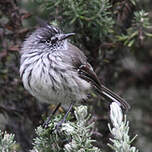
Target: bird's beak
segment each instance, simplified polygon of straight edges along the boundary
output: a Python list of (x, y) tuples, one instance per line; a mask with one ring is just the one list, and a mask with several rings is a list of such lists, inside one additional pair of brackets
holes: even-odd
[(62, 40), (69, 38), (70, 36), (74, 36), (76, 34), (74, 33), (70, 33), (66, 34), (62, 34), (59, 40), (61, 41)]

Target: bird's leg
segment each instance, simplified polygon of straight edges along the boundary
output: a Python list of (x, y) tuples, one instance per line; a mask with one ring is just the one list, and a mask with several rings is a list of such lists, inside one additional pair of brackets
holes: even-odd
[(61, 121), (58, 123), (56, 127), (57, 131), (58, 131), (60, 126), (62, 126), (62, 125), (65, 121), (67, 117), (73, 106), (73, 103), (71, 103), (68, 109), (68, 110)]
[(48, 124), (51, 119), (51, 118), (57, 111), (61, 105), (61, 103), (59, 103), (53, 111), (48, 117), (46, 121), (44, 122), (42, 126), (44, 127), (42, 128), (47, 128), (48, 126)]

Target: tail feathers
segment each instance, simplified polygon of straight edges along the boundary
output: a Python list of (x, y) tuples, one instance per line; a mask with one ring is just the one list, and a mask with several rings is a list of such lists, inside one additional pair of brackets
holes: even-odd
[(107, 88), (103, 85), (100, 87), (102, 87), (102, 91), (101, 94), (105, 97), (110, 99), (111, 101), (116, 102), (121, 106), (122, 106), (122, 108), (126, 110), (130, 109), (130, 105), (122, 98), (118, 95), (114, 93), (114, 92)]

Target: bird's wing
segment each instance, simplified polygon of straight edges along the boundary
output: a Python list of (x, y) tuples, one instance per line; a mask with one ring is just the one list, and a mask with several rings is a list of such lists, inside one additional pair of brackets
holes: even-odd
[(93, 70), (90, 64), (86, 63), (88, 64), (82, 65), (80, 66), (78, 70), (78, 73), (81, 78), (84, 79), (92, 84), (92, 86), (94, 86), (97, 91), (100, 92), (101, 92), (101, 85), (99, 80), (96, 74)]
[[(114, 92), (107, 88), (102, 84), (100, 82), (98, 78), (91, 65), (87, 62), (87, 58), (86, 57), (83, 53), (83, 52), (78, 49), (78, 48), (73, 45), (69, 43), (69, 48), (66, 56), (70, 57), (71, 64), (72, 64), (74, 68), (78, 71), (79, 76), (83, 79), (89, 82), (98, 93), (102, 96), (109, 99), (110, 101), (114, 101), (121, 104), (123, 108), (127, 110), (130, 107), (128, 103), (122, 98), (118, 95), (114, 93)], [(65, 51), (64, 53), (66, 53)]]
[(126, 110), (128, 110), (130, 107), (130, 105), (122, 98), (111, 90), (106, 87), (102, 84), (100, 82), (96, 74), (93, 70), (90, 64), (88, 63), (84, 64), (86, 65), (81, 65), (78, 70), (79, 76), (83, 79), (84, 79), (92, 84), (92, 85), (97, 91), (100, 95), (105, 97), (106, 98), (110, 99), (110, 100), (118, 103)]

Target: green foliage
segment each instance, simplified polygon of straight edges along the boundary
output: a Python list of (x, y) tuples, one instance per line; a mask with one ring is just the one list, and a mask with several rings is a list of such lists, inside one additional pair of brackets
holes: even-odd
[(11, 152), (15, 151), (14, 147), (15, 149), (15, 144), (16, 142), (14, 140), (14, 135), (13, 134), (9, 134), (5, 132), (2, 132), (0, 129), (0, 152)]
[[(100, 51), (101, 45), (105, 40), (114, 43), (116, 42), (119, 43), (123, 42), (124, 46), (133, 48), (137, 46), (142, 45), (144, 40), (147, 38), (151, 38), (152, 34), (147, 30), (151, 29), (150, 24), (148, 13), (143, 10), (134, 12), (134, 7), (131, 7), (131, 5), (136, 6), (135, 0), (126, 1), (120, 2), (114, 2), (121, 6), (123, 12), (117, 15), (122, 17), (118, 20), (121, 20), (127, 24), (127, 20), (133, 24), (124, 30), (127, 32), (121, 33), (118, 32), (120, 27), (117, 25), (117, 21), (115, 21), (115, 17), (113, 9), (110, 0), (95, 0), (91, 1), (81, 0), (63, 0), (65, 1), (58, 0), (54, 1), (46, 0), (40, 0), (42, 1), (34, 0), (42, 6), (43, 6), (45, 13), (47, 9), (47, 11), (50, 16), (51, 22), (55, 20), (64, 30), (68, 32), (69, 30), (77, 33), (77, 38), (76, 42), (81, 42), (90, 52), (93, 49)], [(134, 14), (132, 20), (128, 14)], [(129, 6), (129, 2), (131, 3)]]
[[(88, 115), (87, 107), (85, 106), (80, 106), (75, 108), (74, 114), (76, 119), (76, 121), (72, 121), (70, 120), (63, 124), (59, 131), (57, 132), (55, 128), (55, 127), (60, 120), (61, 119), (61, 115), (57, 116), (54, 117), (49, 124), (49, 127), (45, 129), (40, 126), (36, 130), (37, 137), (34, 140), (34, 146), (32, 152), (85, 152), (101, 152), (101, 150), (96, 147), (92, 145), (96, 141), (91, 138), (93, 132), (92, 131), (94, 126), (94, 122), (88, 125), (88, 120), (91, 118)], [(109, 127), (110, 131), (113, 136), (113, 140), (111, 137), (110, 140), (113, 144), (107, 144), (116, 152), (138, 152), (138, 151), (135, 147), (131, 147), (130, 143), (131, 144), (135, 138), (135, 136), (131, 141), (128, 134), (129, 130), (129, 121), (126, 120), (126, 116), (125, 115), (125, 120), (123, 122), (123, 114), (121, 109), (118, 104), (113, 102), (110, 107), (111, 107), (110, 112), (110, 117), (113, 125), (113, 129), (109, 124)]]
[[(37, 137), (35, 138), (34, 139), (32, 152), (87, 152), (101, 152), (101, 150), (93, 145), (96, 141), (92, 139), (92, 135), (94, 126), (94, 123), (89, 124), (88, 122), (90, 119), (90, 115), (88, 116), (87, 106), (80, 106), (75, 108), (74, 114), (76, 119), (74, 122), (71, 117), (70, 119), (71, 116), (68, 117), (67, 122), (63, 123), (60, 129), (57, 132), (56, 125), (59, 123), (63, 116), (61, 115), (54, 116), (54, 117), (50, 122), (47, 128), (42, 128), (44, 127), (40, 126), (36, 129), (36, 133)], [(123, 115), (121, 109), (117, 103), (113, 103), (111, 104), (110, 117), (114, 128), (113, 128), (109, 125), (110, 132), (111, 132), (114, 138), (110, 139), (113, 144), (114, 145), (108, 144), (115, 152), (138, 152), (135, 147), (131, 147), (130, 145), (135, 138), (135, 136), (131, 141), (128, 134), (129, 130), (129, 122), (125, 119), (123, 122)], [(15, 146), (14, 135), (12, 134), (8, 134), (5, 132), (0, 131), (0, 151), (3, 152), (13, 152), (16, 150)]]
[(51, 120), (51, 121), (47, 128), (42, 128), (44, 127), (40, 126), (36, 129), (36, 133), (37, 137), (34, 140), (33, 146), (34, 144), (34, 146), (32, 151), (43, 152), (58, 152), (62, 151), (62, 148), (59, 146), (64, 142), (63, 140), (67, 139), (69, 138), (65, 137), (65, 136), (64, 132), (60, 137), (57, 131), (56, 133), (56, 129), (55, 127), (57, 124), (61, 119), (62, 118), (61, 115), (57, 115), (59, 116), (55, 116), (55, 118)]
[(91, 1), (81, 0), (66, 0), (62, 1), (60, 0), (52, 1), (48, 0), (46, 1), (41, 1), (45, 9), (47, 9), (51, 19), (54, 19), (60, 22), (61, 27), (64, 29), (67, 27), (67, 29), (71, 29), (78, 34), (78, 33), (82, 33), (79, 36), (83, 35), (83, 37), (86, 36), (89, 40), (93, 41), (93, 37), (95, 42), (98, 38), (98, 40), (103, 39), (110, 33), (111, 33), (114, 22), (112, 18), (112, 12), (110, 11), (111, 5), (108, 0), (95, 0)]
[(111, 137), (110, 140), (113, 144), (114, 145), (110, 144), (107, 144), (116, 152), (140, 152), (135, 148), (137, 147), (132, 147), (131, 144), (134, 140), (136, 137), (136, 136), (132, 139), (130, 139), (130, 137), (128, 133), (129, 133), (129, 121), (126, 120), (126, 114), (123, 121), (123, 114), (121, 109), (117, 103), (113, 102), (110, 106), (110, 116), (113, 126), (113, 128), (112, 128), (109, 123), (109, 128), (112, 135), (113, 135), (113, 140)]
[(124, 44), (125, 45), (129, 47), (133, 47), (139, 43), (137, 43), (138, 41), (141, 45), (145, 39), (146, 38), (151, 37), (152, 39), (152, 34), (149, 32), (147, 31), (152, 27), (150, 26), (151, 24), (149, 20), (148, 13), (143, 10), (140, 11), (136, 11), (134, 14), (134, 17), (132, 26), (128, 29), (127, 30), (127, 34), (122, 34), (118, 36), (117, 37), (118, 41), (122, 41)]
[(136, 0), (130, 0), (130, 2), (134, 5), (136, 5)]
[(68, 122), (62, 124), (62, 126), (58, 132), (56, 131), (55, 127), (60, 120), (61, 119), (61, 115), (55, 116), (54, 119), (52, 119), (47, 129), (41, 127), (41, 126), (36, 129), (36, 132), (37, 136), (34, 140), (34, 146), (32, 151), (35, 152), (75, 152), (79, 151), (88, 152), (100, 152), (100, 150), (96, 147), (91, 144), (95, 142), (96, 141), (91, 138), (93, 126), (93, 123), (89, 125), (88, 126), (88, 121), (90, 117), (89, 115), (88, 117), (87, 107), (85, 106), (80, 106), (76, 108), (74, 113), (76, 118), (76, 121), (72, 122), (73, 121), (66, 121)]

